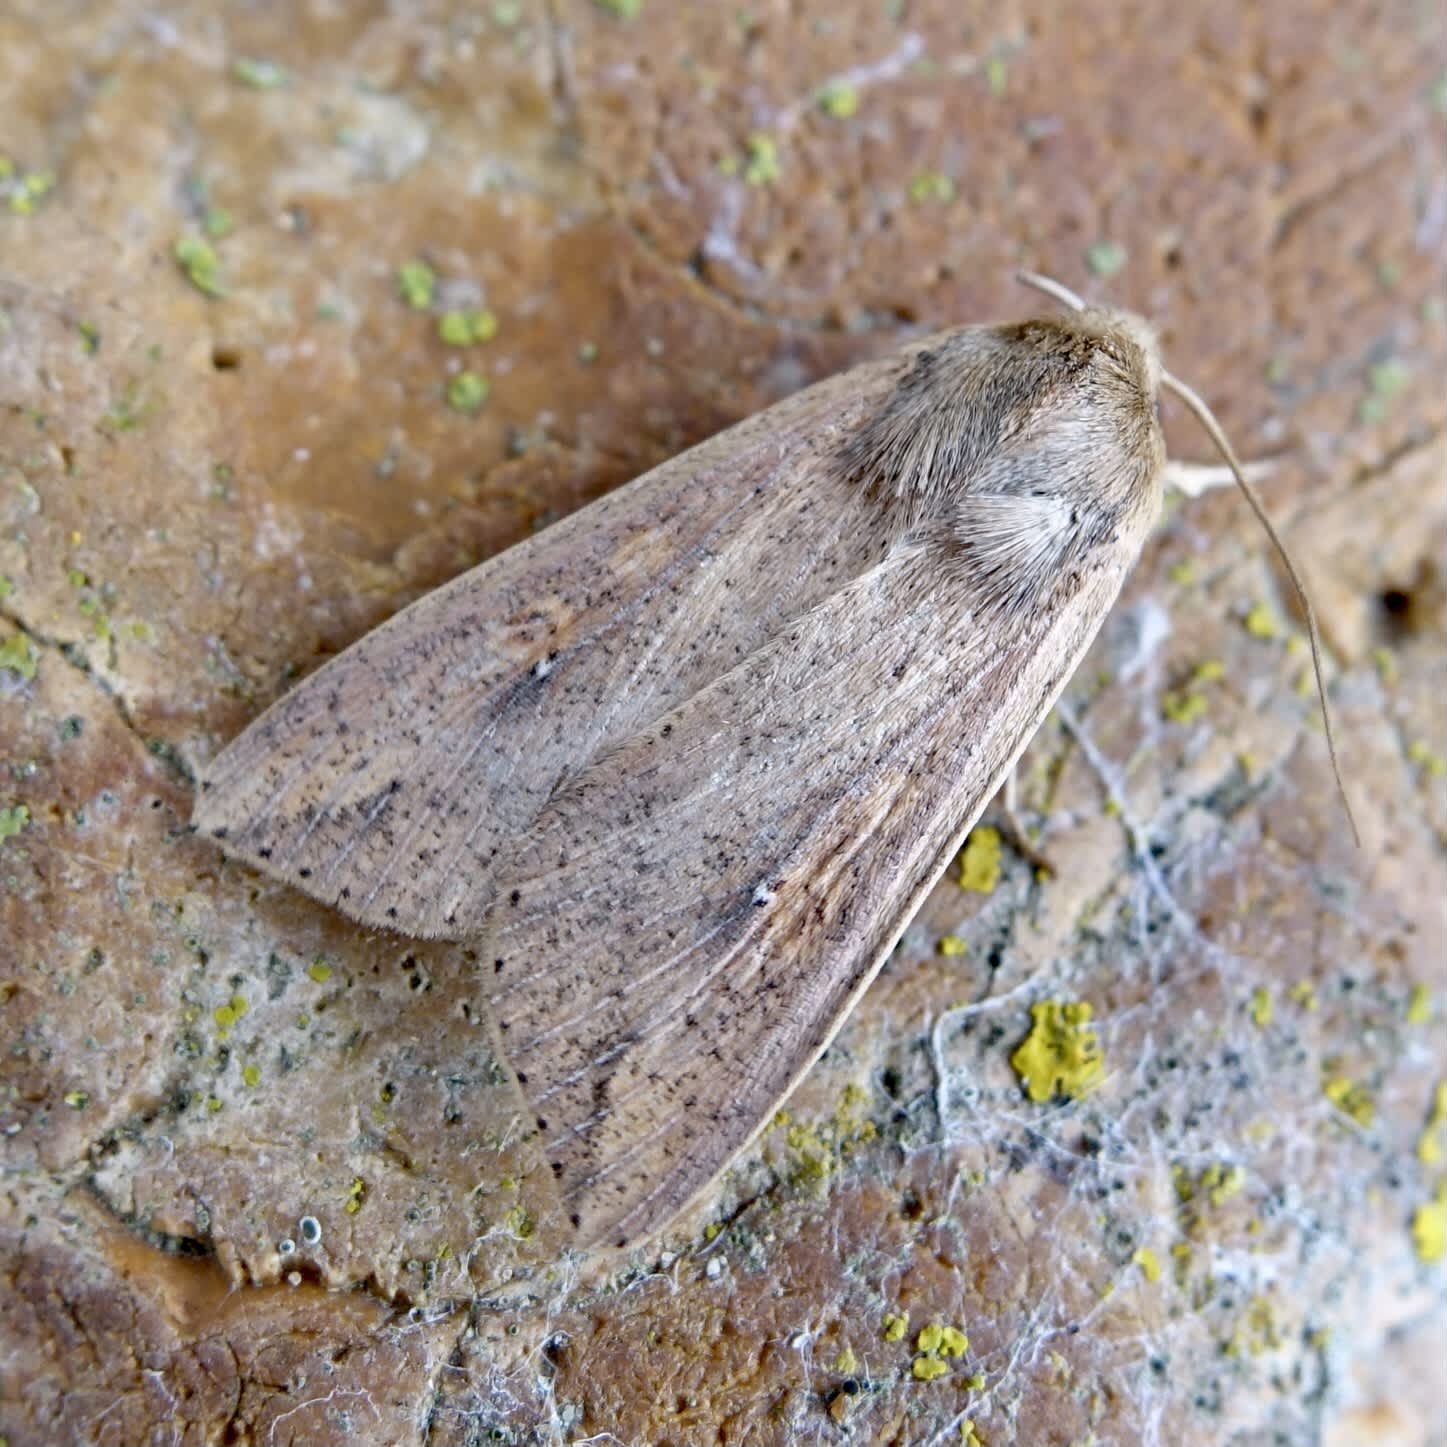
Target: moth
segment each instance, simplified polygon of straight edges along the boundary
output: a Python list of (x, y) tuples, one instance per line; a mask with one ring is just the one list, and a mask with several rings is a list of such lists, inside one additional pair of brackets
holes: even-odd
[(1168, 377), (1148, 323), (1033, 279), (1075, 309), (1026, 321), (948, 329), (810, 387), (689, 450), (422, 598), (320, 668), (226, 747), (202, 778), (193, 823), (231, 854), (371, 927), (471, 942), (482, 960), (481, 980), (580, 1244), (625, 1246), (660, 1229), (726, 1167), (826, 1047), (1075, 671), (1138, 557), (1160, 506), (1166, 457), (1155, 403)]

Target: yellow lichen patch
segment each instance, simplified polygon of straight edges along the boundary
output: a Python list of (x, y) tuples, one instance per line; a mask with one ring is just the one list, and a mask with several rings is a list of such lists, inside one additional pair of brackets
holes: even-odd
[(83, 1090), (73, 1090), (66, 1093), (63, 1097), (64, 1103), (70, 1108), (77, 1111), (85, 1109), (89, 1103), (90, 1097), (88, 1092)]
[(754, 132), (747, 138), (745, 161), (743, 167), (743, 178), (747, 184), (760, 187), (772, 184), (781, 174), (777, 143), (774, 138), (764, 132)]
[(319, 984), (327, 983), (332, 974), (332, 969), (323, 959), (319, 958), (308, 967), (307, 974), (312, 981)]
[(966, 1447), (985, 1447), (984, 1439), (979, 1436), (973, 1419), (966, 1418), (960, 1424), (961, 1443)]
[(962, 938), (952, 935), (947, 935), (940, 938), (937, 944), (937, 951), (941, 956), (950, 957), (963, 956), (967, 950), (966, 942)]
[(1437, 1264), (1447, 1255), (1447, 1182), (1439, 1188), (1433, 1200), (1418, 1207), (1414, 1213), (1411, 1226), (1412, 1237), (1418, 1258), (1425, 1264)]
[(1001, 834), (992, 826), (981, 826), (971, 832), (960, 855), (958, 883), (963, 890), (988, 894), (996, 888), (1001, 875)]
[(1161, 715), (1168, 721), (1181, 724), (1188, 724), (1197, 721), (1207, 712), (1208, 702), (1204, 694), (1194, 689), (1169, 690), (1161, 697)]
[(356, 1215), (360, 1209), (366, 1193), (365, 1181), (358, 1177), (353, 1179), (349, 1187), (344, 1204), (344, 1211), (348, 1214)]
[(1185, 685), (1167, 692), (1162, 697), (1161, 706), (1163, 715), (1168, 721), (1185, 724), (1196, 721), (1207, 712), (1208, 700), (1204, 690), (1225, 677), (1225, 664), (1219, 659), (1211, 658), (1202, 661), (1195, 667)]
[(1202, 1171), (1198, 1184), (1214, 1207), (1219, 1207), (1226, 1201), (1242, 1192), (1246, 1180), (1246, 1170), (1238, 1164), (1225, 1168), (1213, 1163)]
[(1263, 987), (1258, 987), (1252, 994), (1248, 1007), (1249, 1014), (1254, 1024), (1260, 1028), (1265, 1028), (1272, 1021), (1273, 1007), (1270, 991)]
[(1090, 1003), (1047, 1000), (1031, 1006), (1032, 1026), (1030, 1033), (1010, 1058), (1010, 1064), (1022, 1081), (1031, 1100), (1042, 1104), (1058, 1094), (1073, 1099), (1082, 1097), (1100, 1081), (1104, 1067), (1097, 1033), (1090, 1023), (1094, 1014)]
[(1264, 640), (1271, 640), (1280, 636), (1280, 625), (1272, 609), (1265, 602), (1257, 602), (1248, 611), (1243, 621), (1243, 626), (1252, 637)]
[(1439, 1082), (1435, 1088), (1432, 1106), (1424, 1130), (1417, 1143), (1416, 1152), (1419, 1161), (1428, 1166), (1439, 1164), (1443, 1158), (1443, 1142), (1444, 1128), (1447, 1124), (1447, 1082)]
[(1140, 1268), (1143, 1275), (1148, 1282), (1155, 1283), (1161, 1278), (1161, 1266), (1158, 1256), (1150, 1247), (1139, 1247), (1133, 1254), (1132, 1261)]
[(904, 1339), (908, 1331), (908, 1318), (905, 1314), (887, 1313), (884, 1317), (881, 1324), (881, 1335), (886, 1342), (896, 1343)]
[(912, 1374), (916, 1380), (928, 1382), (934, 1380), (946, 1374), (949, 1370), (948, 1366), (938, 1358), (929, 1356), (920, 1356), (915, 1359), (912, 1365)]
[(1408, 1001), (1406, 1012), (1406, 1022), (1410, 1025), (1423, 1025), (1429, 1022), (1432, 1012), (1432, 1005), (1430, 992), (1425, 985), (1418, 983), (1413, 986)]
[(1272, 1304), (1264, 1297), (1256, 1296), (1249, 1301), (1238, 1326), (1227, 1346), (1227, 1354), (1239, 1357), (1243, 1351), (1254, 1356), (1281, 1347), (1282, 1340)]
[(506, 1213), (503, 1222), (505, 1228), (517, 1239), (529, 1239), (535, 1230), (535, 1224), (531, 1216), (523, 1206), (517, 1204)]
[(1369, 1089), (1343, 1075), (1333, 1075), (1323, 1083), (1323, 1092), (1336, 1109), (1351, 1118), (1362, 1127), (1369, 1127), (1373, 1122), (1375, 1115), (1375, 1103)]
[(1314, 986), (1310, 981), (1302, 980), (1293, 985), (1288, 993), (1291, 1000), (1307, 1011), (1314, 1011), (1317, 1007), (1318, 1003)]
[(243, 1083), (249, 1087), (254, 1087), (260, 1083), (262, 1074), (260, 1066), (253, 1063), (243, 1066), (242, 1075)]
[(218, 1038), (224, 1042), (229, 1036), (231, 1027), (237, 1023), (246, 1012), (248, 1004), (243, 996), (237, 994), (226, 1004), (213, 1009), (213, 1019), (218, 1027)]
[(784, 1111), (774, 1120), (783, 1129), (785, 1143), (794, 1157), (788, 1174), (793, 1183), (819, 1186), (838, 1169), (839, 1160), (850, 1152), (856, 1144), (873, 1138), (877, 1133), (874, 1123), (866, 1117), (864, 1108), (869, 1100), (868, 1092), (856, 1083), (845, 1085), (832, 1117), (817, 1123), (795, 1122)]
[(1441, 777), (1447, 773), (1447, 762), (1442, 755), (1431, 748), (1424, 739), (1415, 739), (1408, 745), (1407, 754), (1409, 760), (1420, 767), (1431, 777)]
[(846, 1153), (851, 1146), (860, 1141), (873, 1139), (877, 1133), (875, 1125), (866, 1115), (866, 1108), (870, 1097), (868, 1091), (856, 1083), (850, 1081), (843, 1089), (832, 1120), (834, 1142), (841, 1153)]
[(921, 1330), (916, 1337), (916, 1350), (923, 1355), (958, 1358), (967, 1353), (969, 1344), (967, 1336), (957, 1328), (934, 1322)]
[[(1181, 1209), (1182, 1228), (1189, 1232), (1201, 1224), (1208, 1210), (1217, 1210), (1244, 1191), (1247, 1179), (1246, 1170), (1239, 1164), (1228, 1165), (1213, 1162), (1193, 1175), (1185, 1166), (1177, 1165), (1172, 1168), (1173, 1183)], [(1172, 1250), (1181, 1255), (1179, 1247)]]
[(859, 105), (859, 93), (855, 86), (845, 81), (831, 81), (822, 88), (818, 95), (818, 104), (825, 113), (835, 119), (848, 119), (857, 113)]
[(845, 1375), (851, 1375), (859, 1369), (859, 1361), (852, 1348), (846, 1346), (839, 1351), (834, 1362), (833, 1370)]

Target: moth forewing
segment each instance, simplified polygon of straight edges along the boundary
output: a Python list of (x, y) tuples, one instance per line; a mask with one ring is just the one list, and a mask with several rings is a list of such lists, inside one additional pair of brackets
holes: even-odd
[[(493, 1006), (581, 1244), (626, 1244), (657, 1229), (723, 1169), (826, 1045), (1075, 669), (1137, 556), (1159, 500), (1162, 447), (1153, 407), (1159, 364), (1144, 324), (1112, 312), (947, 333), (801, 394), (573, 517), (560, 542), (544, 533), (405, 612), (314, 677), (223, 756), (197, 820), (246, 856), (367, 920), (380, 900), (408, 929), (478, 938)], [(384, 685), (440, 702), (404, 720), (377, 702)]]
[(555, 790), (600, 751), (645, 725), (882, 555), (875, 502), (850, 482), (814, 467), (815, 458), (847, 438), (892, 389), (906, 361), (896, 356), (825, 381), (681, 455), (426, 596), (329, 662), (255, 720), (204, 772), (193, 823), (235, 855), (362, 921), (416, 935), (457, 937), (474, 928), (492, 897), (502, 851), (529, 825)]

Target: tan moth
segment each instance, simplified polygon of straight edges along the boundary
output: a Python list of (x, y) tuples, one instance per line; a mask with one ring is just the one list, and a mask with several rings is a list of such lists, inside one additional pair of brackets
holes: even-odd
[(1067, 683), (1134, 565), (1160, 506), (1166, 455), (1154, 404), (1163, 383), (1198, 401), (1163, 370), (1152, 330), (1134, 314), (1091, 306), (1036, 278), (1075, 310), (1064, 316), (947, 330), (808, 388), (693, 448), (426, 596), (340, 654), (268, 710), (215, 760), (202, 782), (194, 823), (229, 852), (370, 926), (473, 943), (484, 963), (481, 979), (581, 1244), (626, 1245), (660, 1228), (720, 1173), (823, 1051)]

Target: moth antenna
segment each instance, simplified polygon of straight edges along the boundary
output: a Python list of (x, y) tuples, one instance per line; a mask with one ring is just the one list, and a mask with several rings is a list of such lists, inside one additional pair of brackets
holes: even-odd
[(1062, 284), (1053, 279), (1038, 273), (1022, 270), (1016, 272), (1016, 280), (1050, 296), (1071, 310), (1082, 311), (1086, 309), (1086, 304), (1081, 297)]
[(1345, 786), (1339, 762), (1324, 678), (1319, 630), (1313, 606), (1304, 582), (1284, 542), (1270, 520), (1260, 496), (1248, 479), (1227, 437), (1206, 403), (1193, 389), (1169, 372), (1162, 370), (1161, 382), (1178, 396), (1201, 424), (1229, 467), (1237, 485), (1246, 498), (1275, 548), (1301, 602), (1306, 621), (1314, 671), (1330, 759), (1340, 796), (1357, 846), (1361, 848), (1362, 840)]

